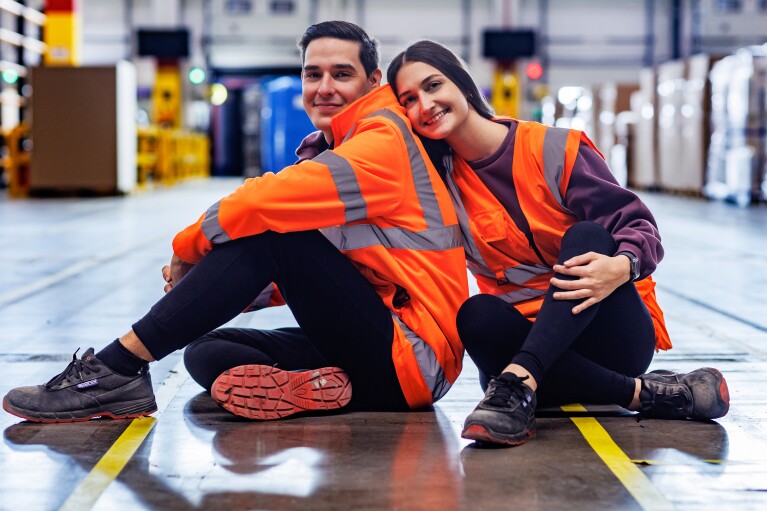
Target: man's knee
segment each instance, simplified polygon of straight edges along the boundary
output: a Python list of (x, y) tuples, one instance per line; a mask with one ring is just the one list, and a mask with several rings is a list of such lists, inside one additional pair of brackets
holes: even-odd
[(215, 354), (215, 349), (212, 349), (211, 342), (213, 339), (207, 334), (188, 345), (183, 352), (183, 359), (185, 367), (192, 378), (201, 386), (209, 391), (213, 382), (219, 373), (215, 373), (215, 370), (211, 371), (210, 357)]

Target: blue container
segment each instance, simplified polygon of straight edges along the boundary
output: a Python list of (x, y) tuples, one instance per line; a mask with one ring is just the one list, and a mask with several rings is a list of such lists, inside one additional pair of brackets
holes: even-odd
[(295, 76), (282, 76), (262, 82), (261, 131), (261, 152), (263, 172), (278, 172), (287, 166), (294, 164), (297, 159), (295, 151), (305, 136), (316, 130), (309, 119), (303, 108), (300, 78)]

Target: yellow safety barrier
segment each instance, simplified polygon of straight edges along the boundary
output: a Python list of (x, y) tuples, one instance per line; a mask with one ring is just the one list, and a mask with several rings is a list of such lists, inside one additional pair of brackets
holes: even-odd
[[(210, 149), (209, 140), (206, 134), (192, 131), (166, 129), (155, 126), (137, 128), (137, 181), (140, 188), (151, 182), (156, 184), (171, 185), (180, 180), (192, 178), (206, 177), (210, 175)], [(28, 195), (31, 154), (29, 140), (29, 125), (22, 123), (3, 134), (8, 153), (0, 159), (0, 164), (5, 170), (8, 183), (8, 192), (10, 197), (24, 197)]]
[(137, 131), (137, 182), (139, 186), (143, 186), (156, 175), (156, 169), (158, 157), (158, 128), (153, 126), (148, 127), (140, 127)]
[(10, 197), (21, 197), (26, 196), (29, 186), (30, 152), (27, 142), (29, 135), (29, 126), (23, 123), (16, 126), (4, 134), (8, 150), (7, 155), (2, 159), (4, 167), (8, 177), (8, 188)]
[(207, 135), (197, 132), (161, 128), (156, 126), (138, 128), (138, 154), (137, 158), (138, 176), (138, 185), (144, 185), (150, 181), (166, 185), (171, 185), (179, 180), (197, 177), (207, 177), (210, 172), (209, 141)]

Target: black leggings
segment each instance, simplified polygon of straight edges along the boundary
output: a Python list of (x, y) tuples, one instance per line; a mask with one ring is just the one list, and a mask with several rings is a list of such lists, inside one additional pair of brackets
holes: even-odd
[[(351, 405), (354, 409), (408, 410), (392, 361), (393, 323), (391, 313), (370, 284), (346, 257), (340, 252), (318, 231), (282, 233), (270, 232), (239, 239), (215, 246), (181, 281), (154, 306), (146, 316), (133, 325), (133, 329), (156, 360), (191, 343), (183, 358), (191, 376), (208, 391), (215, 378), (225, 370), (242, 364), (268, 364), (288, 370), (309, 369), (330, 365), (340, 367), (349, 374), (353, 389)], [(233, 318), (250, 305), (258, 293), (272, 282), (276, 283), (300, 327), (267, 331), (251, 329), (215, 329)]]
[[(509, 363), (519, 364), (530, 372), (539, 384), (538, 404), (555, 405), (576, 401), (627, 406), (633, 398), (635, 389), (634, 377), (645, 372), (651, 361), (655, 345), (654, 327), (648, 310), (642, 301), (633, 283), (626, 283), (600, 302), (575, 315), (570, 310), (582, 300), (554, 300), (552, 294), (560, 288), (550, 287), (535, 322), (529, 321), (512, 306), (495, 296), (484, 294), (473, 296), (459, 310), (457, 321), (458, 331), (468, 353), (480, 370), (480, 380), (484, 391), (490, 376), (499, 374)], [(558, 264), (570, 258), (591, 251), (612, 256), (618, 248), (608, 230), (592, 222), (580, 222), (571, 227), (563, 238)], [(572, 280), (568, 275), (556, 274), (558, 278)]]

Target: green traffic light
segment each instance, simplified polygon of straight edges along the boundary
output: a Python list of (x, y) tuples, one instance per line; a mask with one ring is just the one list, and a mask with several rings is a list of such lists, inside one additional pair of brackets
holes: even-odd
[(18, 80), (19, 76), (17, 71), (13, 69), (7, 69), (2, 72), (2, 80), (9, 84), (15, 84)]
[(198, 85), (204, 82), (206, 77), (206, 74), (204, 70), (198, 67), (193, 67), (189, 72), (189, 81), (193, 84)]

